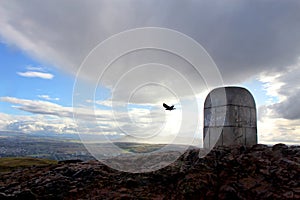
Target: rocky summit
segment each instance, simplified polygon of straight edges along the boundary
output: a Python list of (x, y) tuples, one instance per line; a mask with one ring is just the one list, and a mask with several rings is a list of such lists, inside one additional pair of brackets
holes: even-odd
[(287, 146), (283, 144), (278, 144), (271, 146), (259, 144), (250, 147), (238, 146), (214, 148), (206, 157), (200, 158), (201, 149), (190, 149), (172, 164), (159, 170), (146, 173), (127, 173), (112, 169), (97, 161), (89, 161), (81, 162), (81, 160), (61, 162), (44, 166), (34, 166), (11, 171), (0, 174), (0, 199), (72, 199), (252, 199), (300, 199), (300, 146)]

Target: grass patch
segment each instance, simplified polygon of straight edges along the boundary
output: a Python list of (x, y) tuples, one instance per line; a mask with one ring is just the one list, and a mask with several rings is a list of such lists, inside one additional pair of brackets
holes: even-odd
[(27, 157), (6, 157), (4, 158), (0, 158), (0, 172), (8, 172), (14, 169), (18, 168), (22, 168), (34, 166), (43, 166), (53, 164), (57, 164), (57, 161), (54, 160), (42, 159)]

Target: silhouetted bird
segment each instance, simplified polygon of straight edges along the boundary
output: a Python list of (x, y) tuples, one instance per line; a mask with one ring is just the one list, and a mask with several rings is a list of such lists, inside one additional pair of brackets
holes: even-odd
[(170, 106), (166, 105), (168, 104), (163, 103), (163, 108), (164, 106), (165, 110), (171, 110), (169, 111), (174, 110), (177, 108), (174, 108), (174, 105)]

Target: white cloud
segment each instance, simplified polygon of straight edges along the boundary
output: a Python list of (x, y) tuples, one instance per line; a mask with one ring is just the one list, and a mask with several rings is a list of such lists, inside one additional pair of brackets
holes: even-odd
[(57, 97), (53, 98), (48, 95), (38, 95), (39, 98), (51, 101), (52, 100), (57, 101), (61, 99)]
[(300, 144), (300, 136), (299, 132), (300, 128), (300, 120), (293, 120), (293, 121), (282, 118), (275, 117), (272, 115), (263, 115), (258, 122), (258, 138), (260, 143), (269, 144), (283, 143), (290, 144)]
[(30, 66), (26, 66), (26, 69), (29, 71), (38, 71), (45, 72), (45, 69), (42, 67), (36, 67), (32, 66), (28, 65)]
[[(0, 101), (11, 103), (14, 108), (34, 114), (53, 116), (65, 118), (73, 118), (74, 110), (73, 112), (73, 107), (65, 107), (58, 104), (47, 101), (37, 100), (21, 99), (13, 97), (0, 97)], [(105, 118), (109, 115), (110, 111), (105, 111), (105, 110), (100, 113), (94, 113), (94, 111), (86, 108), (76, 108), (76, 113), (79, 118), (79, 119), (87, 121), (93, 119), (97, 116), (97, 118), (105, 120)]]
[(1, 130), (12, 131), (14, 131), (26, 133), (53, 133), (57, 134), (70, 133), (76, 133), (77, 127), (77, 126), (72, 119), (70, 119), (64, 118), (66, 119), (45, 116), (43, 115), (9, 115), (4, 113), (0, 113), (0, 126)]
[[(193, 120), (182, 120), (182, 114), (180, 108), (172, 112), (166, 111), (162, 108), (157, 108), (153, 107), (151, 110), (143, 108), (117, 109), (112, 112), (112, 110), (103, 110), (99, 109), (93, 110), (89, 107), (78, 108), (74, 110), (70, 107), (66, 107), (50, 102), (24, 99), (20, 99), (12, 97), (1, 97), (0, 101), (12, 103), (14, 108), (35, 114), (31, 116), (14, 116), (1, 113), (0, 127), (4, 130), (10, 130), (26, 132), (41, 132), (45, 133), (50, 132), (54, 133), (75, 132), (94, 134), (126, 136), (131, 137), (140, 142), (166, 142), (170, 143), (174, 140), (178, 143), (182, 142), (187, 143), (192, 141), (194, 132), (189, 129), (193, 126)], [(73, 122), (73, 113), (77, 116)], [(186, 123), (182, 127), (182, 123)]]
[(50, 73), (39, 72), (35, 71), (28, 71), (26, 72), (17, 72), (17, 74), (24, 77), (33, 78), (51, 79), (55, 76), (54, 75)]

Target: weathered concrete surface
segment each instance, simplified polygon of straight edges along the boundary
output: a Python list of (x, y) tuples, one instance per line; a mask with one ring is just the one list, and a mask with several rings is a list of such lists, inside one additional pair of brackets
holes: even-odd
[(217, 88), (211, 91), (207, 97), (205, 101), (204, 108), (204, 126), (203, 135), (204, 147), (209, 149), (215, 146), (226, 145), (224, 146), (233, 145), (244, 145), (249, 146), (257, 144), (257, 130), (256, 107), (254, 99), (250, 92), (244, 88), (238, 87), (223, 87), (221, 88)]

